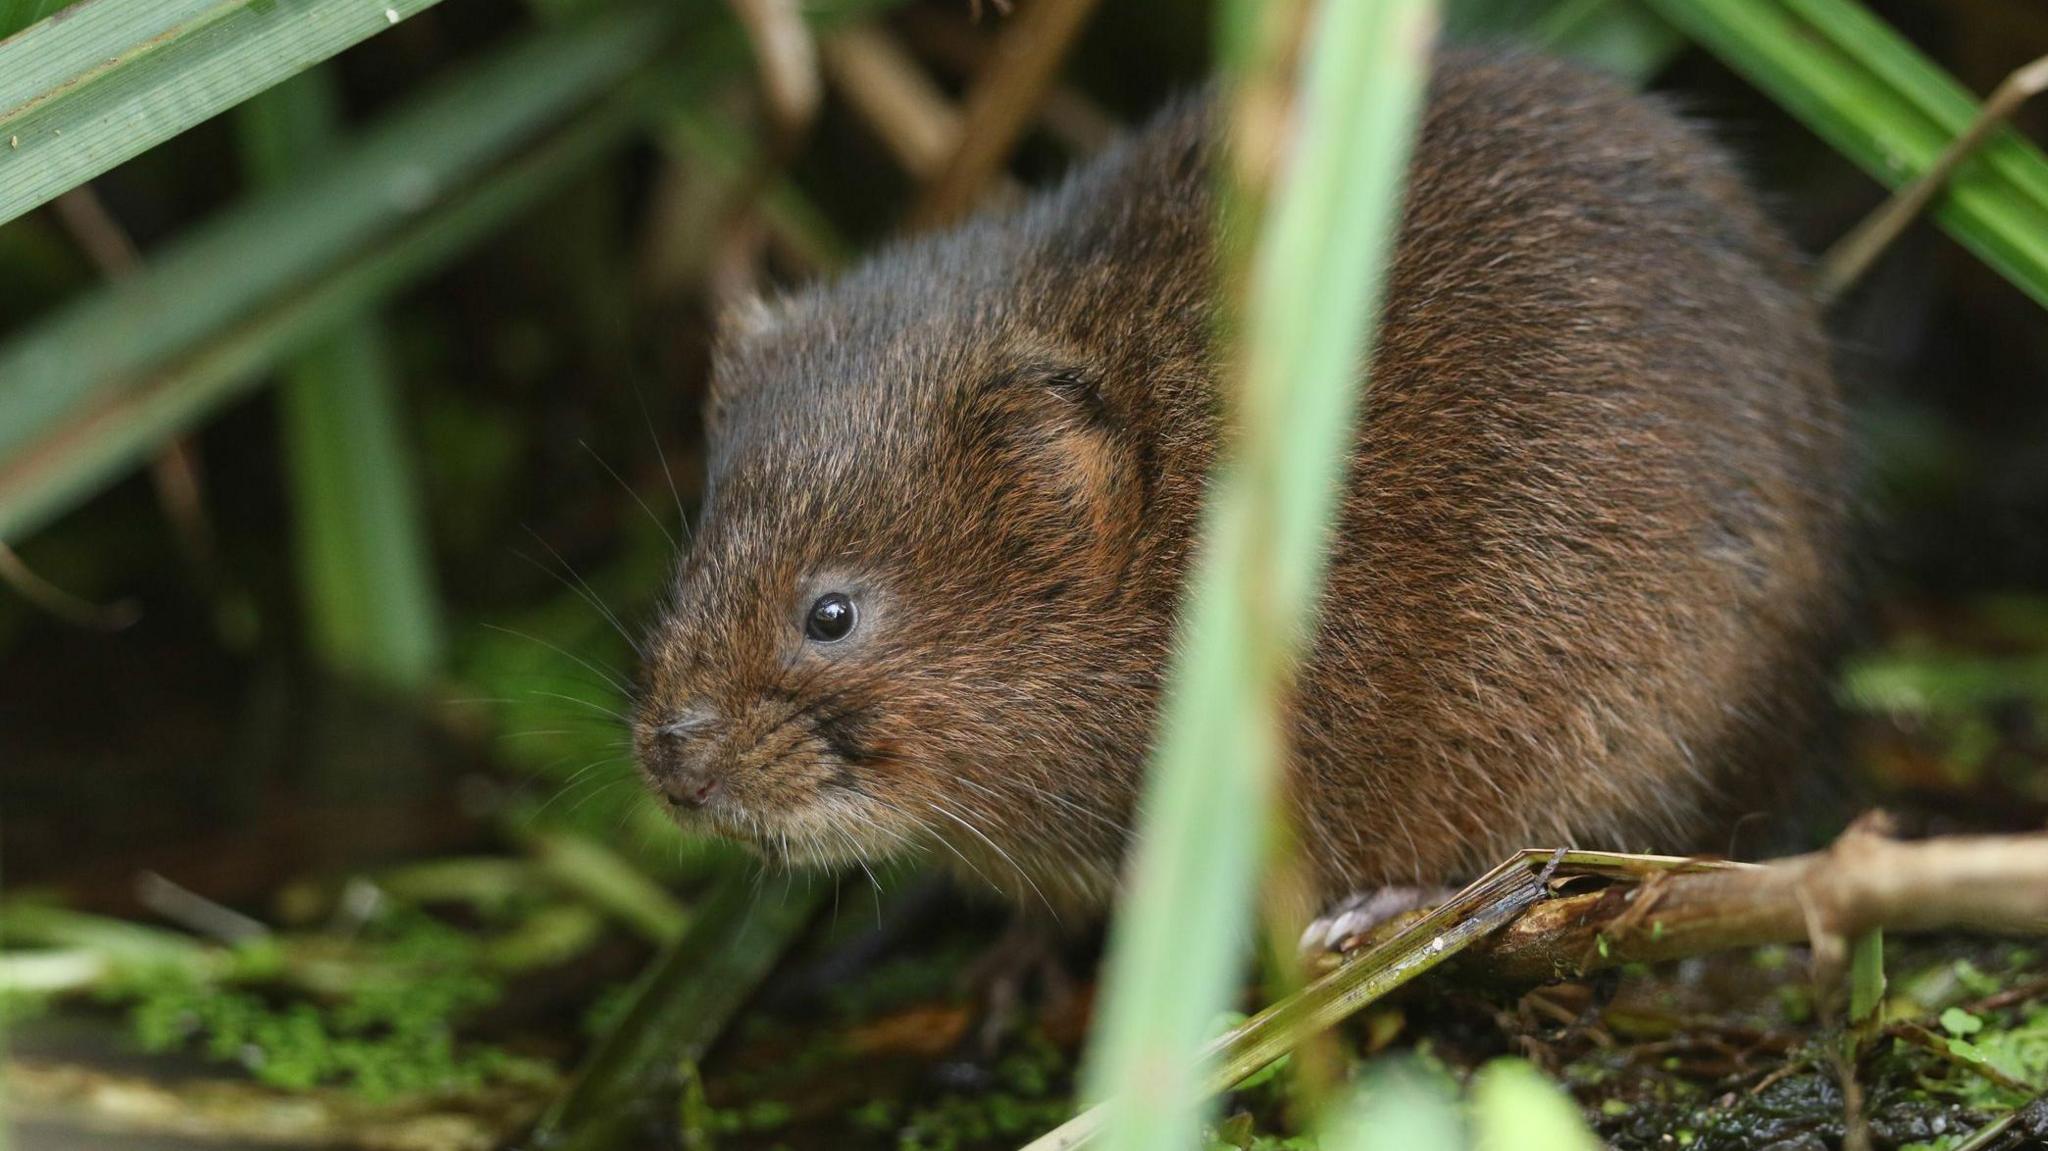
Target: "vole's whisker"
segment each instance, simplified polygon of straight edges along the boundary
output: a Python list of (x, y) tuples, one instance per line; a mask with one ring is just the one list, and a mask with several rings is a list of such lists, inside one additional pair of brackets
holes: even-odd
[(515, 549), (513, 553), (543, 571), (553, 575), (594, 609), (635, 653), (644, 657), (639, 641), (627, 630), (619, 618), (566, 558), (532, 527), (528, 526), (524, 530), (568, 573), (567, 577)]
[(921, 817), (876, 797), (869, 797), (872, 802), (896, 812), (921, 830), (928, 839), (937, 843), (955, 856), (960, 862), (998, 894), (1007, 895), (1007, 891), (949, 841), (950, 840)]
[(992, 850), (1016, 872), (1040, 899), (1057, 922), (1059, 917), (1056, 909), (1027, 871), (1004, 849), (972, 823), (961, 816), (939, 804), (928, 801), (927, 806), (937, 813), (959, 824)]
[(633, 392), (652, 445), (662, 468), (678, 514), (678, 525), (686, 541), (694, 547), (694, 540), (689, 526), (689, 522), (674, 474), (642, 394), (636, 385)]
[(635, 490), (623, 480), (613, 468), (597, 454), (587, 441), (579, 439), (578, 443), (591, 457), (629, 496), (661, 533), (673, 551), (677, 549), (676, 540)]
[[(586, 659), (580, 657), (556, 644), (531, 634), (507, 627), (489, 623), (481, 625), (486, 629), (537, 644), (570, 660), (594, 674), (624, 697), (631, 698), (634, 694), (631, 688), (619, 678)], [(516, 701), (508, 700), (496, 700), (487, 702), (511, 703)]]
[(602, 781), (589, 791), (568, 808), (569, 813), (573, 814), (581, 810), (600, 795), (615, 788), (620, 784), (634, 782), (629, 776)]
[(562, 693), (529, 689), (526, 694), (538, 698), (551, 699), (575, 705), (617, 721), (618, 723), (630, 725), (631, 721), (627, 716), (615, 709), (587, 700)]
[[(615, 757), (594, 761), (579, 768), (565, 781), (556, 788), (554, 793), (535, 810), (534, 817), (538, 817), (543, 814), (554, 804), (587, 783), (595, 786), (598, 781), (588, 779), (590, 773), (600, 768), (620, 764)], [(615, 779), (605, 782), (619, 782)], [(571, 811), (577, 808), (572, 804)]]

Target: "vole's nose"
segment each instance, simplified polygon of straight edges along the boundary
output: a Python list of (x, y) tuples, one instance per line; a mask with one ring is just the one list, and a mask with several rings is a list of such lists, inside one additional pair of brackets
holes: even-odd
[(663, 723), (653, 730), (650, 769), (655, 781), (667, 797), (680, 807), (699, 808), (708, 803), (718, 790), (719, 780), (710, 770), (704, 745), (708, 734), (709, 718), (698, 713), (688, 713)]

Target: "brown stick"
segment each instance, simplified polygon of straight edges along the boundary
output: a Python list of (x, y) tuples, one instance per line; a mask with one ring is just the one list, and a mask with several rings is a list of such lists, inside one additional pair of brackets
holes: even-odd
[(821, 97), (816, 46), (795, 0), (729, 0), (753, 48), (765, 102), (778, 134), (786, 140), (801, 138), (815, 116)]
[[(201, 459), (191, 436), (171, 437), (151, 462), (150, 473), (156, 496), (191, 567), (208, 583), (213, 583), (215, 559), (212, 526), (207, 513)], [(51, 205), (62, 225), (107, 280), (118, 283), (134, 276), (143, 262), (138, 248), (90, 183), (65, 192)]]
[(1823, 305), (1831, 303), (1864, 274), (1945, 187), (1957, 168), (2030, 98), (2048, 89), (2048, 55), (2013, 72), (2003, 81), (1967, 128), (1946, 146), (1928, 170), (1902, 187), (1833, 246), (1821, 257), (1815, 279), (1814, 295)]
[(2004, 837), (1959, 837), (1900, 843), (1873, 834), (1852, 832), (1825, 851), (1757, 867), (1668, 875), (1656, 885), (1656, 904), (1648, 915), (1632, 915), (1642, 888), (1615, 886), (1596, 893), (1556, 899), (1530, 909), (1459, 962), (1462, 969), (1490, 980), (1539, 983), (1633, 962), (1652, 962), (1770, 943), (1812, 941), (1817, 932), (1842, 940), (1878, 927), (1905, 933), (1972, 928), (2003, 933), (2048, 933), (2048, 834)]
[(872, 26), (850, 26), (824, 42), (822, 57), (828, 77), (853, 108), (868, 122), (905, 171), (921, 181), (935, 178), (960, 146), (962, 116), (947, 97), (891, 36)]
[(972, 209), (981, 192), (1008, 159), (1024, 127), (1035, 119), (1060, 65), (1098, 0), (1033, 0), (1002, 35), (992, 65), (971, 90), (966, 105), (964, 130), (954, 153), (911, 217), (913, 229), (938, 227), (956, 221)]
[(139, 606), (132, 600), (123, 600), (107, 605), (96, 604), (72, 593), (36, 573), (5, 542), (0, 542), (0, 582), (43, 611), (74, 626), (101, 631), (117, 631), (132, 625), (140, 616)]
[[(914, 7), (904, 10), (896, 24), (911, 47), (953, 78), (965, 81), (984, 72), (994, 52), (994, 44), (948, 10)], [(1081, 91), (1068, 84), (1055, 82), (1045, 93), (1039, 125), (1049, 137), (1077, 155), (1090, 155), (1107, 146), (1122, 129), (1117, 119)]]

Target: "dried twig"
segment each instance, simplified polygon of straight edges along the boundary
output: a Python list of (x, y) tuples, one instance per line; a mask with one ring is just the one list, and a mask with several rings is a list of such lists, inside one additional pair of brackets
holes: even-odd
[(965, 126), (954, 153), (911, 217), (913, 228), (941, 227), (966, 215), (1010, 155), (1024, 127), (1035, 119), (1059, 66), (1096, 5), (1097, 0), (1034, 0), (1003, 33), (990, 66), (977, 82), (966, 101)]
[[(912, 7), (901, 14), (900, 27), (911, 46), (922, 56), (957, 79), (969, 79), (985, 71), (994, 52), (994, 43), (964, 22), (939, 9)], [(1122, 128), (1118, 120), (1082, 91), (1068, 84), (1055, 82), (1045, 93), (1040, 111), (1039, 125), (1049, 137), (1077, 155), (1090, 155), (1106, 147)]]
[(959, 147), (962, 117), (943, 92), (922, 71), (915, 60), (890, 36), (874, 26), (853, 26), (835, 34), (823, 45), (823, 60), (828, 76), (857, 112), (867, 121), (905, 170), (920, 180), (933, 179)]
[[(1216, 1040), (1206, 1049), (1208, 1091), (1221, 1092), (1299, 1045), (1308, 1036), (1325, 1029), (1451, 958), (1540, 899), (1544, 890), (1536, 875), (1550, 853), (1526, 852), (1507, 861), (1380, 946), (1360, 954), (1350, 963), (1321, 977)], [(1090, 1142), (1104, 1128), (1107, 1103), (1086, 1111), (1028, 1145), (1024, 1151), (1071, 1151)]]
[(281, 1105), (274, 1089), (225, 1079), (164, 1084), (159, 1079), (46, 1060), (14, 1059), (6, 1068), (10, 1121), (33, 1125), (69, 1146), (103, 1146), (117, 1136), (133, 1137), (153, 1145), (212, 1145), (360, 1147), (496, 1147), (517, 1136), (543, 1104), (545, 1084), (505, 1084), (479, 1089), (454, 1102), (429, 1095), (408, 1096), (385, 1103), (369, 1103), (339, 1088), (293, 1091), (289, 1105)]
[(1846, 939), (1878, 927), (1906, 933), (1965, 928), (2011, 933), (2048, 933), (2048, 835), (1948, 838), (1905, 843), (1852, 832), (1828, 850), (1766, 865), (1673, 875), (1662, 881), (1658, 904), (1646, 921), (1621, 929), (1640, 889), (1623, 887), (1553, 900), (1534, 908), (1474, 950), (1460, 965), (1473, 974), (1507, 982), (1537, 982), (1635, 962), (1652, 962), (1769, 943), (1812, 941), (1813, 928)]
[(140, 616), (139, 606), (132, 600), (122, 600), (106, 605), (92, 603), (58, 586), (39, 575), (23, 561), (15, 551), (4, 543), (0, 543), (0, 581), (41, 610), (72, 625), (93, 630), (116, 631), (132, 625)]
[[(214, 565), (213, 533), (206, 511), (200, 459), (189, 437), (181, 436), (168, 440), (151, 462), (150, 474), (159, 503), (173, 527), (188, 563), (210, 583)], [(52, 204), (58, 219), (101, 274), (112, 283), (129, 279), (141, 268), (141, 256), (135, 243), (89, 183), (62, 194)]]
[(1966, 1008), (1970, 1013), (1980, 1015), (2029, 1002), (2048, 994), (2048, 977), (2031, 981), (1987, 996), (1969, 1004)]
[(773, 126), (768, 147), (762, 149), (730, 191), (712, 257), (710, 281), (713, 296), (727, 308), (753, 296), (768, 232), (760, 204), (802, 144), (822, 99), (816, 46), (796, 0), (729, 0), (754, 49), (769, 120)]
[(800, 139), (815, 117), (821, 98), (817, 48), (795, 0), (729, 0), (753, 48), (765, 102), (779, 134), (786, 139)]
[(1956, 169), (2030, 98), (2048, 89), (2048, 55), (2016, 70), (2002, 82), (1969, 126), (1949, 144), (1926, 171), (1894, 192), (1890, 198), (1829, 249), (1819, 262), (1813, 293), (1824, 304), (1831, 303), (1860, 278), (1946, 186)]
[[(1321, 1028), (1328, 1028), (1445, 959), (1470, 978), (1526, 983), (1572, 977), (1625, 963), (1666, 960), (1765, 943), (1811, 941), (1817, 933), (1843, 940), (1877, 929), (1912, 932), (1965, 928), (2008, 933), (2048, 933), (2048, 834), (1949, 838), (1907, 843), (1887, 839), (1867, 828), (1846, 833), (1831, 849), (1762, 866), (1592, 852), (1522, 852), (1384, 943), (1360, 951), (1339, 967), (1211, 1045), (1212, 1087), (1221, 1092)], [(1642, 881), (1657, 874), (1657, 904), (1646, 916), (1633, 910), (1644, 886), (1623, 886), (1540, 902), (1539, 875), (1559, 875)], [(1028, 1146), (1027, 1151), (1068, 1151), (1089, 1142), (1102, 1125), (1102, 1110), (1096, 1107)]]

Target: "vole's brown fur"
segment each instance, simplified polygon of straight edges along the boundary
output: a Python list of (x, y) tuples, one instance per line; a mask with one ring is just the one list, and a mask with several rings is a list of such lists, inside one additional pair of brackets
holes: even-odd
[[(1301, 676), (1294, 724), (1294, 819), (1326, 893), (1447, 878), (1527, 845), (1681, 846), (1730, 807), (1744, 773), (1785, 770), (1834, 600), (1832, 555), (1846, 515), (1842, 434), (1828, 352), (1792, 255), (1716, 148), (1654, 103), (1542, 59), (1449, 53), (1433, 80), (1313, 657)], [(923, 849), (1026, 900), (1098, 900), (1109, 892), (1129, 829), (1219, 430), (1219, 378), (1211, 343), (1214, 260), (1208, 111), (1186, 104), (1016, 214), (898, 245), (832, 284), (778, 304), (727, 342), (716, 368), (707, 510), (649, 659), (635, 734), (642, 764), (683, 816), (798, 861), (843, 862)], [(858, 625), (836, 644), (805, 639), (806, 609), (834, 589), (854, 597)]]

